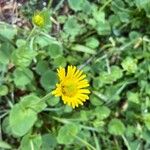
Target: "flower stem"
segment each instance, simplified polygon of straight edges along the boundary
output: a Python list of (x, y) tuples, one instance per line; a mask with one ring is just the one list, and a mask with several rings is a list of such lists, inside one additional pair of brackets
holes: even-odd
[(42, 98), (41, 101), (47, 101), (45, 100), (49, 99), (50, 95), (51, 97), (51, 92), (49, 93)]
[(34, 26), (29, 35), (27, 38), (27, 40), (29, 40), (31, 36), (32, 36), (36, 29), (36, 26)]

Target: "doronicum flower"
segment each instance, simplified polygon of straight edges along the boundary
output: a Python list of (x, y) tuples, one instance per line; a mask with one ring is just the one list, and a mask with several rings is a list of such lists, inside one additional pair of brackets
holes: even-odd
[(35, 26), (36, 24), (36, 26), (41, 28), (46, 27), (46, 26), (51, 24), (50, 21), (50, 12), (48, 10), (44, 9), (45, 10), (35, 12), (34, 16), (32, 17), (32, 21)]
[(37, 26), (41, 27), (44, 26), (44, 17), (42, 15), (38, 14), (37, 14), (33, 16), (33, 23)]
[(83, 105), (83, 101), (84, 102), (89, 99), (89, 98), (88, 94), (90, 93), (89, 89), (86, 88), (89, 86), (88, 80), (84, 79), (86, 78), (86, 76), (83, 72), (79, 70), (74, 66), (68, 66), (66, 72), (65, 68), (59, 67), (61, 68), (57, 69), (59, 79), (59, 83), (57, 84), (56, 85), (56, 89), (53, 91), (52, 92), (53, 95), (62, 97), (63, 102), (68, 105), (74, 108), (80, 106), (78, 105)]

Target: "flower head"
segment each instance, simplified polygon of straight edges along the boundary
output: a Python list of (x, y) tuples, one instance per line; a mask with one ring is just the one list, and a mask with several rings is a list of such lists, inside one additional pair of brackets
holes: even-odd
[(48, 10), (44, 9), (45, 10), (35, 12), (34, 17), (33, 15), (32, 20), (33, 24), (37, 26), (37, 27), (44, 28), (51, 24), (50, 21), (50, 12)]
[(33, 18), (33, 23), (37, 26), (41, 27), (44, 26), (44, 17), (42, 15), (38, 14), (36, 14)]
[(57, 85), (56, 83), (56, 89), (51, 93), (56, 96), (61, 96), (64, 103), (65, 104), (66, 104), (73, 107), (74, 108), (79, 106), (79, 104), (82, 105), (84, 104), (82, 103), (89, 99), (88, 95), (90, 92), (87, 88), (89, 85), (88, 81), (85, 78), (86, 76), (82, 71), (78, 70), (75, 66), (68, 66), (68, 67), (66, 72), (65, 68), (59, 67), (61, 68), (57, 69), (59, 80), (60, 81)]

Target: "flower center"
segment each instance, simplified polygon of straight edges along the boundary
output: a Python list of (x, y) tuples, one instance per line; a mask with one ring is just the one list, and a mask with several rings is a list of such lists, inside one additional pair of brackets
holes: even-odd
[(36, 15), (34, 18), (34, 20), (35, 24), (39, 26), (43, 26), (44, 22), (43, 16), (42, 18), (40, 15)]
[(62, 85), (62, 93), (66, 96), (71, 97), (75, 95), (77, 90), (76, 85), (77, 84), (71, 83), (66, 83)]

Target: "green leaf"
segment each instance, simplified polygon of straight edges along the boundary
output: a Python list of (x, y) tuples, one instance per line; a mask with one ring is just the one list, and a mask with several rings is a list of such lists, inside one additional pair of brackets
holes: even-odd
[(42, 140), (40, 133), (39, 135), (27, 135), (22, 138), (20, 147), (18, 148), (21, 150), (31, 150), (29, 149), (37, 150), (41, 150)]
[(96, 52), (94, 50), (82, 45), (77, 44), (73, 46), (72, 45), (71, 50), (72, 50), (80, 52), (82, 52), (90, 54), (96, 54)]
[(125, 131), (125, 127), (123, 123), (122, 124), (121, 120), (117, 119), (113, 119), (109, 122), (108, 129), (109, 133), (115, 135), (123, 135)]
[(65, 57), (61, 56), (59, 56), (52, 61), (53, 65), (57, 67), (57, 68), (61, 66), (64, 67), (65, 67), (67, 62), (65, 61), (67, 61)]
[(150, 130), (150, 113), (146, 113), (148, 114), (144, 114), (143, 118), (144, 116), (144, 122), (147, 128)]
[(38, 62), (36, 66), (36, 72), (40, 75), (41, 75), (49, 69), (48, 64), (48, 63), (49, 62), (42, 60)]
[(25, 47), (21, 47), (17, 49), (12, 53), (12, 58), (11, 56), (12, 61), (15, 65), (24, 68), (22, 67), (26, 67), (29, 66), (32, 61), (32, 59), (36, 56), (36, 52), (31, 50), (28, 46), (23, 46)]
[(5, 142), (0, 140), (0, 148), (5, 149), (12, 149), (11, 145), (9, 145), (9, 144)]
[(100, 79), (101, 83), (106, 84), (111, 84), (119, 79), (123, 76), (122, 70), (117, 66), (113, 66), (110, 68), (111, 72), (110, 73), (106, 72), (101, 72), (99, 79)]
[(17, 87), (25, 88), (24, 87), (28, 84), (32, 82), (30, 81), (32, 81), (34, 76), (33, 75), (32, 71), (27, 68), (22, 69), (20, 68), (16, 68), (13, 74), (14, 78), (14, 82)]
[(32, 94), (33, 95), (30, 95), (24, 96), (18, 104), (14, 105), (10, 112), (9, 119), (11, 129), (13, 134), (17, 136), (22, 136), (26, 134), (32, 127), (36, 121), (37, 119), (37, 113), (42, 111), (46, 106), (45, 102), (44, 101), (40, 101), (42, 100), (36, 96)]
[(53, 106), (57, 105), (59, 103), (60, 99), (61, 98), (57, 97), (51, 96), (47, 101), (48, 105)]
[(123, 75), (122, 70), (117, 66), (112, 66), (111, 69), (111, 75), (113, 79), (114, 77), (114, 81), (116, 81), (122, 77)]
[(16, 44), (18, 48), (21, 47), (25, 46), (26, 45), (26, 41), (23, 39), (18, 39), (16, 42)]
[(79, 34), (81, 30), (81, 26), (77, 21), (77, 19), (73, 16), (69, 16), (68, 19), (64, 25), (64, 31), (68, 34), (72, 36), (75, 36)]
[(64, 126), (60, 128), (57, 138), (59, 144), (70, 144), (74, 141), (75, 137), (78, 133), (80, 129), (78, 125), (74, 124), (68, 124), (64, 125)]
[(94, 19), (98, 22), (103, 22), (104, 24), (105, 20), (105, 13), (96, 9), (94, 9), (93, 14)]
[(88, 14), (91, 12), (91, 6), (89, 2), (90, 1), (84, 0), (78, 0), (78, 2), (75, 1), (77, 0), (68, 0), (69, 7), (73, 10), (76, 11), (82, 11)]
[(16, 34), (17, 36), (17, 28), (12, 26), (13, 25), (4, 24), (0, 24), (0, 35), (1, 35), (6, 38), (10, 40), (12, 40), (13, 39)]
[(12, 134), (12, 133), (9, 121), (9, 116), (8, 116), (4, 118), (2, 124), (2, 129), (3, 133), (7, 134), (9, 136), (13, 135)]
[(42, 137), (42, 149), (40, 150), (53, 150), (57, 145), (57, 141), (55, 136), (49, 133), (50, 134), (44, 134)]
[(127, 92), (127, 97), (128, 101), (138, 104), (140, 103), (139, 98), (139, 94), (138, 93), (130, 92), (131, 91)]
[(49, 70), (44, 73), (43, 74), (40, 80), (40, 82), (43, 88), (48, 91), (53, 88), (54, 88), (57, 81), (57, 78), (56, 73), (52, 72), (54, 71)]
[(21, 98), (21, 100), (20, 105), (25, 108), (29, 108), (37, 112), (37, 113), (42, 111), (42, 109), (43, 111), (46, 106), (45, 102), (43, 101), (41, 101), (41, 99), (35, 95), (31, 94), (26, 96), (25, 96)]
[(8, 91), (8, 87), (4, 85), (0, 85), (0, 96), (2, 96), (7, 95)]
[(0, 46), (0, 63), (4, 64), (8, 64), (10, 60), (12, 52), (14, 49), (14, 48), (9, 42), (5, 42), (1, 45)]
[(54, 41), (53, 37), (52, 39), (51, 39), (45, 36), (41, 35), (40, 36), (36, 36), (35, 41), (35, 43), (39, 45), (40, 48), (43, 48), (47, 46), (52, 42), (50, 41)]
[(90, 103), (94, 106), (98, 106), (103, 104), (103, 103), (100, 98), (97, 97), (92, 94), (91, 96), (90, 94)]
[(74, 10), (74, 11), (78, 11), (82, 10), (82, 8), (84, 0), (78, 0), (78, 2), (75, 1), (77, 0), (68, 0), (68, 1), (70, 8)]
[(21, 108), (23, 107), (19, 104), (15, 104), (17, 105), (14, 105), (10, 112), (9, 119), (10, 126), (13, 134), (17, 136), (22, 136), (26, 134), (32, 127), (37, 119), (37, 115), (35, 111), (29, 108)]
[(95, 27), (99, 35), (109, 35), (111, 32), (111, 30), (109, 22), (106, 20), (105, 19), (105, 13), (101, 11), (94, 9), (93, 14), (93, 16), (97, 23), (96, 23)]
[(86, 46), (92, 49), (96, 49), (99, 45), (99, 43), (98, 39), (94, 37), (89, 37), (91, 38), (87, 38), (86, 41)]
[(50, 44), (48, 48), (48, 54), (53, 58), (57, 58), (57, 57), (62, 55), (63, 51), (61, 44), (57, 42), (54, 42)]
[(135, 2), (138, 8), (140, 9), (144, 9), (148, 17), (150, 17), (150, 0), (135, 0)]
[(107, 118), (110, 114), (110, 112), (111, 112), (109, 108), (105, 106), (101, 106), (100, 108), (100, 106), (95, 109), (96, 117), (97, 115), (98, 119), (103, 120)]
[(118, 12), (119, 17), (122, 22), (128, 23), (130, 20), (130, 15), (126, 12)]
[(138, 68), (137, 65), (137, 60), (130, 57), (126, 57), (121, 64), (124, 70), (128, 72), (129, 74), (134, 73), (136, 72)]
[(105, 21), (106, 22), (99, 22), (96, 27), (96, 29), (99, 35), (110, 35), (111, 31), (111, 30), (109, 22)]

